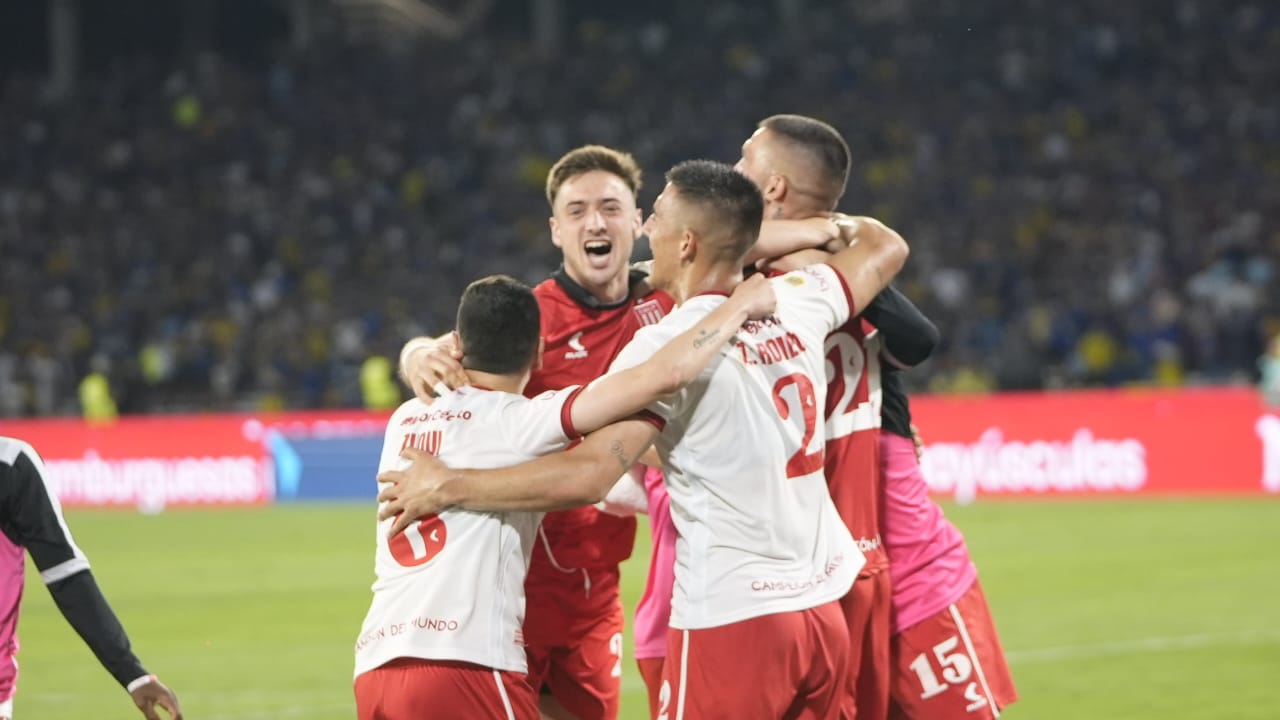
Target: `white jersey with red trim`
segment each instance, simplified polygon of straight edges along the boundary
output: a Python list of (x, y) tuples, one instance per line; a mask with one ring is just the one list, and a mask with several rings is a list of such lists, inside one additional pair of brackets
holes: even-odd
[[(819, 265), (773, 278), (778, 300), (775, 316), (746, 325), (692, 385), (649, 409), (665, 422), (656, 445), (663, 462), (673, 518), (678, 531), (671, 626), (682, 630), (715, 627), (767, 614), (808, 609), (836, 599), (848, 592), (864, 560), (831, 501), (823, 471), (823, 413), (826, 389), (824, 338), (849, 318), (852, 303), (842, 278), (831, 266)], [(637, 365), (674, 337), (692, 327), (724, 301), (722, 294), (692, 297), (658, 324), (642, 329), (614, 363), (613, 370)]]
[[(522, 633), (525, 609), (524, 582), (541, 513), (448, 510), (420, 520), (392, 539), (386, 538), (392, 519), (377, 523), (374, 598), (355, 645), (356, 676), (399, 657), (465, 661), (504, 671), (527, 672)], [(399, 454), (406, 446), (426, 450), (453, 467), (494, 468), (517, 464), (566, 447), (574, 436), (568, 414), (580, 386), (529, 397), (466, 386), (427, 405), (415, 399), (405, 402), (388, 421), (379, 472), (408, 466)]]

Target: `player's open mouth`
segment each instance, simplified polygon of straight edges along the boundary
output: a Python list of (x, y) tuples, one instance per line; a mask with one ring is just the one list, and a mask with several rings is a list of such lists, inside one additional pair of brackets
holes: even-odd
[(612, 262), (612, 254), (613, 246), (612, 242), (606, 241), (590, 241), (585, 244), (584, 248), (588, 265), (597, 270), (605, 270), (609, 269)]

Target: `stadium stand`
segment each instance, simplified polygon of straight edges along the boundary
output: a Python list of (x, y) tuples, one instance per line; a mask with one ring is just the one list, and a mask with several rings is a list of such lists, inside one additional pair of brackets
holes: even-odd
[(1263, 2), (1178, 2), (1158, 14), (1122, 1), (873, 2), (803, 4), (804, 18), (781, 24), (774, 6), (724, 2), (675, 4), (667, 19), (572, 18), (558, 58), (546, 59), (498, 13), (468, 38), (388, 55), (334, 41), (274, 49), (268, 62), (248, 65), (207, 53), (171, 63), (137, 53), (83, 68), (76, 92), (57, 104), (44, 97), (41, 74), (19, 68), (0, 78), (0, 416), (78, 414), (77, 384), (93, 371), (107, 376), (120, 413), (361, 406), (360, 366), (372, 355), (393, 356), (404, 337), (447, 329), (461, 288), (478, 276), (502, 271), (535, 282), (554, 267), (541, 184), (550, 161), (569, 147), (594, 141), (632, 150), (648, 170), (647, 205), (665, 168), (689, 156), (733, 160), (756, 120), (778, 111), (812, 114), (838, 125), (854, 146), (855, 170), (843, 208), (880, 217), (901, 230), (914, 249), (899, 285), (943, 328), (944, 346), (912, 381), (936, 391), (1246, 380), (1256, 375), (1266, 339), (1280, 330), (1280, 93), (1280, 8)]

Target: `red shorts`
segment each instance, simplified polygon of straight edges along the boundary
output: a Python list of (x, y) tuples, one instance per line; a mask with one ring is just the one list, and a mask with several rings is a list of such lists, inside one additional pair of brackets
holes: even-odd
[(886, 718), (890, 699), (891, 600), (891, 584), (888, 569), (884, 568), (869, 575), (857, 577), (849, 593), (839, 601), (849, 630), (851, 644), (850, 657), (850, 685), (858, 718)]
[(1016, 700), (1016, 692), (985, 597), (979, 584), (976, 580), (957, 602), (895, 636), (892, 645), (894, 674), (890, 718), (897, 720), (992, 720), (999, 717), (1000, 711)]
[(416, 720), (427, 717), (437, 720), (539, 720), (536, 695), (520, 673), (496, 670), (466, 662), (400, 658), (357, 676), (354, 685), (358, 720)]
[(625, 615), (620, 596), (617, 569), (590, 571), (589, 580), (582, 569), (566, 575), (566, 583), (562, 585), (543, 583), (526, 586), (527, 598), (524, 634), (531, 686), (540, 690), (544, 685), (567, 710), (581, 720), (611, 720), (619, 714)]
[(786, 718), (826, 720), (851, 711), (847, 697), (848, 635), (838, 604), (833, 602), (808, 610), (767, 615), (717, 627), (691, 630), (670, 629), (658, 712), (654, 717), (687, 720), (718, 718)]
[(665, 658), (638, 658), (636, 662), (641, 676), (645, 684), (649, 702), (649, 717), (655, 717), (659, 714), (660, 694)]

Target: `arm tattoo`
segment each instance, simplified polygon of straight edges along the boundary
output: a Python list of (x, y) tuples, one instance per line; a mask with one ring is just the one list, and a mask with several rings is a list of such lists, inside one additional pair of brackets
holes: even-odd
[(617, 459), (623, 471), (629, 470), (631, 464), (623, 446), (620, 441), (614, 440), (610, 446), (610, 455)]
[(700, 348), (704, 345), (717, 339), (720, 334), (718, 330), (705, 330), (700, 331), (699, 336), (693, 340), (693, 344), (694, 348)]

